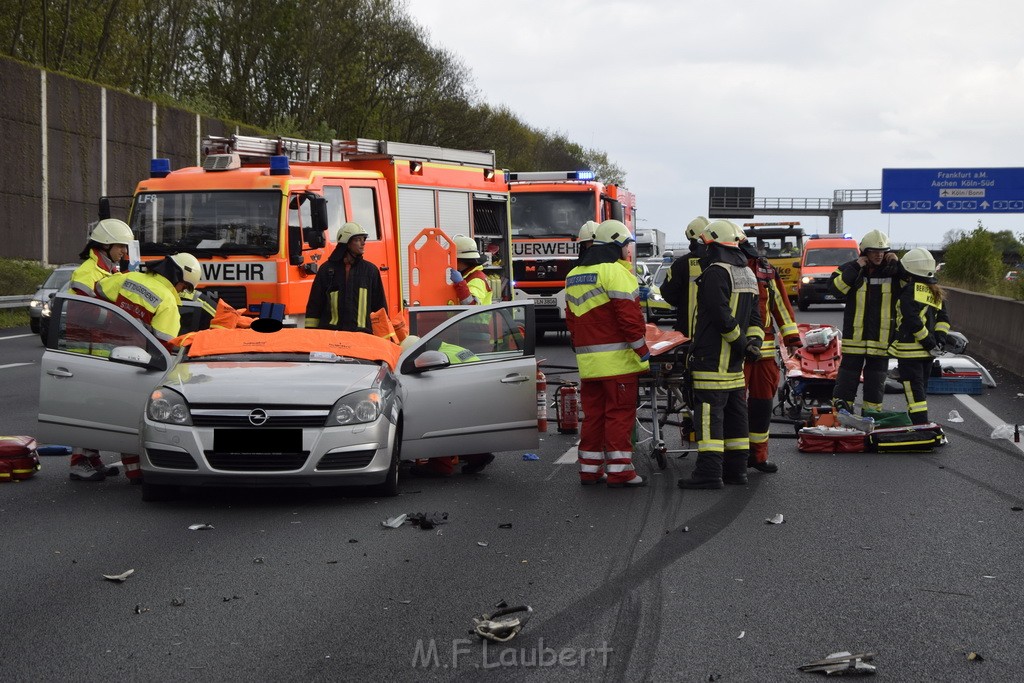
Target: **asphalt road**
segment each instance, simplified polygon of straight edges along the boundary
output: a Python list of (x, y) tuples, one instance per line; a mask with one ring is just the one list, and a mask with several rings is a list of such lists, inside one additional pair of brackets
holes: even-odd
[[(67, 457), (45, 457), (42, 471), (29, 481), (0, 485), (0, 566), (7, 583), (0, 595), (0, 679), (7, 681), (449, 680), (454, 679), (725, 681), (812, 680), (796, 667), (839, 650), (875, 652), (879, 680), (1019, 680), (1024, 664), (1024, 578), (1020, 575), (1024, 519), (1024, 455), (1018, 444), (990, 438), (991, 422), (1020, 422), (1024, 382), (991, 367), (1000, 386), (978, 397), (932, 396), (929, 409), (940, 422), (955, 408), (965, 421), (945, 424), (950, 444), (932, 454), (800, 454), (793, 438), (772, 438), (770, 451), (782, 470), (774, 476), (751, 472), (751, 485), (716, 491), (681, 491), (674, 483), (691, 470), (693, 457), (672, 457), (664, 472), (646, 458), (637, 463), (652, 485), (639, 491), (580, 486), (567, 452), (576, 441), (549, 428), (530, 462), (519, 452), (504, 452), (483, 474), (436, 481), (404, 478), (399, 498), (377, 499), (347, 492), (197, 490), (174, 502), (145, 504), (122, 476), (97, 485), (67, 481)], [(34, 433), (41, 346), (25, 329), (0, 332), (0, 433)], [(502, 602), (531, 605), (533, 617), (514, 641), (486, 646), (468, 634), (472, 619)], [(448, 521), (433, 530), (382, 528), (380, 521), (405, 512), (448, 512)], [(538, 352), (551, 366), (573, 363), (564, 341), (549, 338)], [(814, 307), (799, 320), (838, 322), (840, 311)], [(136, 570), (123, 584), (103, 580), (102, 575)], [(679, 446), (678, 430), (667, 429), (668, 447)], [(886, 407), (901, 408), (901, 395), (887, 395)], [(775, 514), (785, 515), (781, 526), (764, 523)], [(207, 531), (188, 530), (196, 522), (214, 526)]]

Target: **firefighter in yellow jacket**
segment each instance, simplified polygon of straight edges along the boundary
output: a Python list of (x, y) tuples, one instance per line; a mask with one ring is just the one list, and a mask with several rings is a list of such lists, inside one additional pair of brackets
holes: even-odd
[(700, 235), (707, 249), (702, 259), (702, 273), (698, 281), (697, 310), (688, 363), (692, 378), (695, 400), (693, 417), (698, 441), (698, 457), (691, 477), (678, 480), (679, 487), (686, 489), (720, 489), (726, 484), (747, 484), (746, 472), (750, 449), (745, 385), (743, 368), (744, 360), (759, 360), (764, 333), (758, 309), (758, 285), (739, 246), (745, 237), (741, 229), (730, 221), (711, 222)]
[(632, 462), (632, 434), (638, 402), (639, 374), (648, 370), (650, 356), (645, 339), (645, 324), (635, 275), (623, 265), (626, 250), (633, 237), (622, 221), (608, 220), (598, 226), (593, 244), (585, 253), (581, 263), (570, 271), (566, 280), (566, 321), (580, 374), (582, 403), (585, 414), (578, 451), (581, 484), (588, 485), (606, 481), (609, 487), (641, 487), (647, 483), (634, 469)]
[[(128, 224), (116, 219), (105, 219), (98, 222), (92, 231), (88, 243), (79, 256), (85, 261), (72, 273), (69, 288), (72, 293), (93, 297), (97, 296), (97, 286), (99, 282), (120, 271), (119, 263), (128, 255), (128, 245), (135, 239)], [(102, 482), (106, 477), (118, 474), (117, 466), (104, 466), (98, 450), (76, 447), (71, 454), (69, 478), (73, 481)], [(82, 330), (84, 334), (89, 334), (89, 330)]]

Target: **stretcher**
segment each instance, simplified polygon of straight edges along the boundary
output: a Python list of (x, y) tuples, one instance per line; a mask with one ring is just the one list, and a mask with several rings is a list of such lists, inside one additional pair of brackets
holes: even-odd
[[(645, 340), (650, 353), (648, 373), (640, 376), (640, 397), (637, 414), (635, 453), (648, 454), (656, 460), (660, 469), (667, 469), (667, 454), (685, 454), (697, 452), (696, 444), (691, 441), (693, 430), (689, 377), (686, 368), (686, 355), (689, 338), (676, 330), (664, 331), (652, 324), (646, 324)], [(679, 427), (683, 448), (669, 450), (662, 435), (663, 429), (668, 424)], [(651, 430), (644, 428), (643, 422), (650, 422)]]
[(841, 334), (835, 326), (799, 323), (798, 328), (802, 346), (792, 353), (784, 346), (780, 345), (779, 350), (785, 379), (779, 390), (779, 402), (775, 410), (795, 423), (802, 423), (812, 408), (830, 406), (842, 355)]

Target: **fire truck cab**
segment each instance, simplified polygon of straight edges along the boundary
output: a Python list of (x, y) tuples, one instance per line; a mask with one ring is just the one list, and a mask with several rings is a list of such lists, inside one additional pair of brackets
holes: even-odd
[[(368, 233), (364, 257), (380, 269), (392, 317), (408, 305), (443, 305), (444, 266), (428, 269), (414, 260), (425, 228), (442, 229), (438, 240), (462, 234), (474, 237), (486, 259), (495, 300), (511, 299), (509, 246), (508, 187), (502, 173), (496, 173), (494, 152), (457, 150), (376, 140), (316, 142), (285, 138), (234, 136), (205, 138), (203, 166), (171, 170), (168, 159), (153, 159), (150, 178), (138, 183), (127, 219), (140, 244), (141, 259), (149, 260), (184, 251), (194, 254), (204, 266), (201, 287), (212, 291), (236, 308), (256, 310), (261, 302), (284, 303), (286, 324), (301, 326), (314, 275), (333, 250), (338, 230), (347, 220), (359, 223)], [(100, 217), (110, 216), (109, 200), (100, 201)], [(442, 290), (418, 287), (425, 282), (442, 284)]]

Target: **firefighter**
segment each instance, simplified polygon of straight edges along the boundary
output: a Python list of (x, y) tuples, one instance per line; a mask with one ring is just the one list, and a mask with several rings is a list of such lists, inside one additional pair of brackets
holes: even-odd
[(842, 335), (842, 357), (833, 393), (833, 405), (838, 409), (845, 409), (852, 413), (860, 377), (863, 372), (863, 396), (862, 411), (881, 411), (884, 395), (884, 387), (888, 364), (888, 349), (892, 339), (896, 303), (901, 289), (902, 270), (897, 255), (891, 252), (888, 237), (879, 230), (871, 230), (860, 241), (860, 257), (842, 265), (834, 272), (830, 281), (830, 289), (845, 301)]
[(745, 363), (744, 370), (748, 412), (750, 451), (747, 466), (765, 473), (776, 473), (779, 465), (768, 460), (768, 442), (773, 402), (779, 386), (780, 372), (776, 356), (776, 328), (784, 344), (793, 352), (801, 345), (799, 333), (784, 283), (778, 273), (766, 258), (760, 256), (752, 243), (745, 240), (741, 244), (741, 249), (747, 258), (747, 265), (755, 275), (758, 288), (758, 312), (761, 319), (764, 338), (758, 359)]
[(314, 279), (306, 306), (304, 327), (373, 334), (371, 313), (387, 307), (384, 289), (378, 267), (364, 259), (365, 244), (368, 234), (357, 222), (345, 222), (337, 232), (337, 245), (326, 262), (320, 267)]
[(691, 477), (678, 480), (679, 487), (686, 489), (720, 489), (726, 484), (743, 485), (747, 483), (746, 471), (750, 452), (747, 409), (743, 367), (744, 359), (755, 361), (760, 359), (764, 332), (758, 309), (758, 284), (739, 245), (745, 238), (741, 229), (731, 222), (720, 220), (708, 224), (700, 236), (707, 249), (701, 259), (702, 273), (698, 280), (695, 326), (688, 362), (693, 384), (695, 402), (693, 418), (698, 439), (698, 456)]
[(471, 237), (457, 234), (453, 239), (456, 248), (457, 268), (448, 268), (448, 275), (455, 289), (457, 301), (462, 305), (490, 305), (492, 301), (492, 292), (487, 278), (483, 272), (483, 260), (479, 252), (477, 242)]
[[(121, 270), (119, 263), (127, 257), (129, 244), (134, 238), (132, 231), (126, 223), (116, 219), (103, 219), (96, 224), (85, 247), (78, 257), (85, 260), (72, 274), (70, 282), (70, 292), (85, 296), (97, 296), (96, 286), (103, 279)], [(75, 481), (102, 481), (108, 476), (115, 476), (120, 472), (116, 466), (105, 466), (98, 450), (85, 448), (75, 448), (72, 453), (70, 463), (70, 480)]]
[(648, 371), (650, 354), (645, 341), (645, 323), (638, 297), (639, 293), (635, 275), (624, 265), (629, 244), (634, 238), (623, 223), (615, 219), (602, 222), (595, 233), (594, 243), (586, 252), (581, 264), (572, 269), (566, 279), (566, 322), (577, 361), (581, 380), (581, 401), (587, 419), (583, 422), (578, 450), (581, 484), (590, 485), (606, 481), (608, 486), (633, 488), (645, 486), (647, 481), (635, 472), (632, 462), (632, 432), (636, 417), (639, 387), (639, 374)]
[(689, 253), (684, 257), (680, 257), (673, 262), (665, 281), (660, 288), (661, 296), (671, 305), (676, 307), (677, 311), (674, 329), (689, 337), (693, 337), (693, 320), (696, 310), (697, 287), (696, 282), (701, 273), (700, 257), (704, 251), (704, 246), (699, 238), (701, 233), (708, 224), (708, 219), (699, 215), (688, 224), (685, 233), (689, 241)]
[[(180, 253), (168, 257), (146, 268), (146, 272), (132, 272), (113, 275), (100, 281), (96, 287), (97, 294), (113, 303), (144, 323), (163, 344), (174, 351), (172, 340), (179, 336), (181, 321), (179, 307), (181, 303), (180, 293), (186, 290), (194, 290), (201, 278), (201, 265), (192, 254)], [(141, 484), (141, 474), (138, 454), (121, 454), (127, 479), (134, 484)]]
[(899, 376), (904, 390), (911, 422), (916, 425), (928, 423), (927, 384), (934, 360), (931, 351), (942, 347), (950, 328), (949, 317), (945, 307), (944, 291), (935, 278), (935, 260), (931, 253), (922, 248), (913, 248), (902, 257), (901, 263), (909, 281), (899, 296), (896, 309), (896, 327), (893, 341), (889, 348), (890, 355), (898, 359)]
[(598, 224), (594, 221), (587, 221), (580, 229), (577, 240), (578, 256), (575, 265), (580, 265), (582, 261), (584, 253), (593, 243), (594, 237)]

